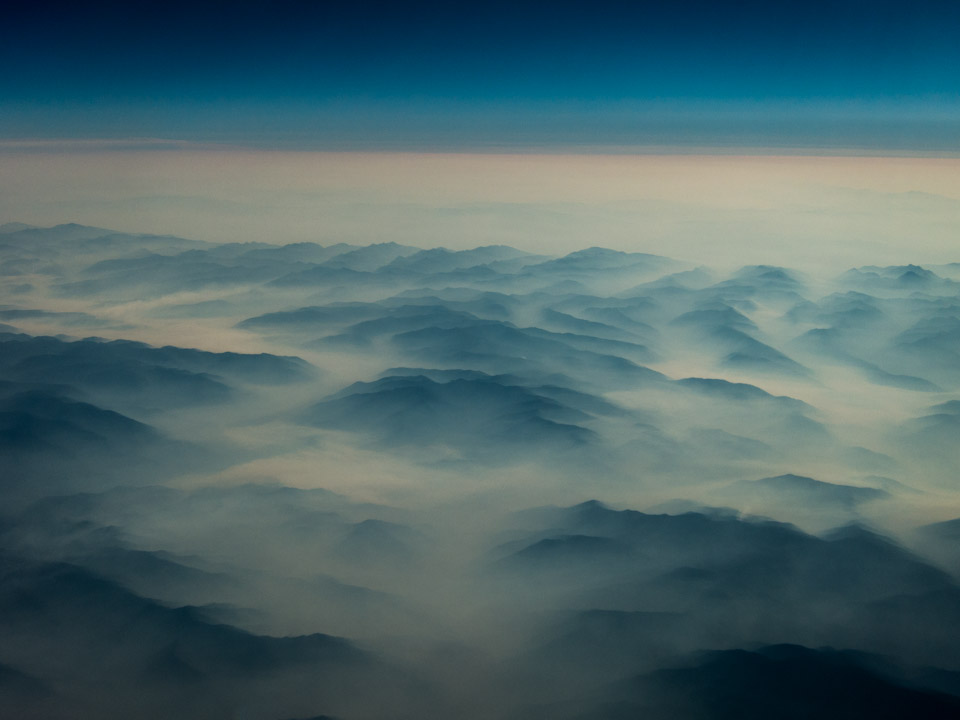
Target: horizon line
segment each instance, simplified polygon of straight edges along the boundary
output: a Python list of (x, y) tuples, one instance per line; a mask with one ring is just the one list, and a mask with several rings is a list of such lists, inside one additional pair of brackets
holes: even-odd
[(126, 152), (211, 152), (265, 154), (389, 155), (492, 156), (638, 156), (799, 157), (826, 157), (913, 159), (960, 159), (960, 149), (803, 144), (743, 144), (725, 143), (703, 144), (663, 143), (529, 143), (489, 142), (485, 143), (357, 142), (340, 142), (294, 145), (290, 143), (250, 142), (221, 142), (175, 138), (130, 136), (102, 138), (76, 137), (51, 138), (47, 137), (0, 139), (0, 153), (21, 154), (42, 154), (53, 153), (72, 154)]

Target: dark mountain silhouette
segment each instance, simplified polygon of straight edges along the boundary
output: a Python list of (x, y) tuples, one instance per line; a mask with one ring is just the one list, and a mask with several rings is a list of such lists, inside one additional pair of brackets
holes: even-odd
[(426, 446), (444, 444), (474, 456), (496, 457), (499, 447), (510, 448), (513, 453), (522, 448), (577, 447), (595, 442), (596, 434), (576, 423), (590, 421), (588, 415), (526, 387), (502, 384), (486, 379), (457, 379), (439, 383), (425, 376), (387, 376), (372, 383), (358, 383), (312, 407), (302, 415), (302, 421), (313, 425), (366, 433), (380, 443), (388, 445)]
[[(379, 669), (375, 660), (343, 639), (321, 634), (296, 637), (266, 637), (206, 621), (193, 607), (169, 608), (138, 596), (109, 581), (72, 565), (57, 563), (37, 563), (4, 556), (0, 562), (0, 634), (6, 641), (0, 655), (30, 666), (54, 653), (55, 685), (64, 687), (61, 702), (73, 702), (76, 717), (117, 717), (142, 703), (136, 699), (161, 693), (169, 705), (158, 712), (144, 709), (144, 717), (161, 717), (175, 711), (179, 717), (227, 717), (246, 702), (289, 676), (290, 690), (299, 685), (316, 704), (326, 698), (329, 705), (344, 702), (345, 683)], [(303, 707), (303, 698), (285, 700), (278, 696), (278, 709)], [(307, 686), (298, 677), (307, 669), (313, 670)], [(58, 627), (57, 634), (49, 634), (49, 627)]]
[(747, 719), (772, 717), (795, 718), (863, 719), (917, 717), (943, 719), (956, 717), (960, 710), (960, 698), (920, 687), (914, 687), (897, 676), (878, 671), (869, 657), (830, 649), (815, 650), (793, 645), (763, 647), (757, 651), (731, 650), (707, 654), (694, 666), (656, 671), (622, 684), (608, 703), (580, 716), (608, 720), (637, 717), (660, 718), (700, 718), (704, 720)]

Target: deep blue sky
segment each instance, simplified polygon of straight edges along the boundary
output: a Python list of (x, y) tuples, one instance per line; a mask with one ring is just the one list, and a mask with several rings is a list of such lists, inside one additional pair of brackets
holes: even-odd
[(613, 3), (396, 2), (216, 2), (78, 3), (8, 2), (0, 26), (0, 137), (159, 137), (285, 147), (434, 147), (672, 144), (842, 146), (960, 149), (960, 2), (875, 0)]

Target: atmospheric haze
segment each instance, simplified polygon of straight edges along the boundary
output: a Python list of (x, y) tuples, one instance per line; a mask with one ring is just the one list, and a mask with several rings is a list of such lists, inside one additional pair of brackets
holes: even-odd
[(960, 718), (960, 92), (960, 4), (955, 0), (751, 0), (532, 2), (228, 0), (56, 3), (4, 2), (0, 40), (0, 719), (41, 720), (871, 720)]
[(826, 258), (841, 266), (952, 262), (956, 228), (960, 222), (960, 158), (945, 156), (870, 156), (860, 152), (813, 156), (797, 152), (684, 148), (681, 153), (655, 147), (603, 154), (561, 152), (465, 153), (263, 151), (172, 142), (0, 141), (0, 217), (43, 226), (75, 222), (138, 233), (172, 234), (215, 242), (313, 242), (367, 245), (386, 242), (461, 250), (489, 244), (508, 244), (537, 254), (569, 253), (595, 244), (623, 251), (639, 250), (729, 269), (746, 264), (781, 264), (819, 272)]
[[(49, 227), (7, 223), (0, 236), (0, 709), (17, 718), (449, 719), (552, 720), (960, 717), (960, 443), (960, 258), (954, 256), (960, 197), (956, 160), (844, 157), (396, 155), (212, 153), (150, 150), (152, 166), (128, 151), (21, 152), (7, 149), (0, 174), (13, 191), (2, 213)], [(112, 217), (123, 232), (62, 221)], [(150, 174), (151, 197), (135, 180)]]

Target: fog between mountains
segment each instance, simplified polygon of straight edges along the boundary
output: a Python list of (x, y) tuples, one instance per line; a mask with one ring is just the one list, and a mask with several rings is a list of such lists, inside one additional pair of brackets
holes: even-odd
[[(402, 244), (211, 243), (66, 225), (48, 228), (5, 226), (0, 238), (0, 435), (3, 517), (0, 526), (0, 703), (21, 717), (504, 718), (729, 717), (738, 708), (776, 709), (802, 699), (809, 711), (837, 718), (841, 702), (809, 691), (836, 677), (856, 717), (923, 707), (928, 717), (955, 717), (960, 689), (956, 431), (960, 423), (960, 271), (955, 265), (714, 269), (651, 254), (589, 248), (558, 257), (495, 245), (455, 251)], [(744, 680), (763, 672), (780, 694), (767, 696)]]

